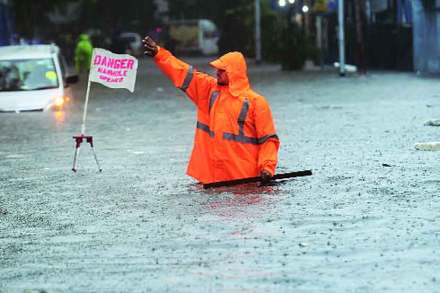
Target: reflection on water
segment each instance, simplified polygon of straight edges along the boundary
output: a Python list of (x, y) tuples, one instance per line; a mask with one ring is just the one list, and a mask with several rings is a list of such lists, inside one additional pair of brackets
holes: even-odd
[(202, 184), (193, 185), (191, 189), (201, 194), (201, 196), (206, 196), (206, 201), (201, 203), (204, 210), (214, 215), (229, 218), (250, 218), (257, 217), (264, 212), (277, 197), (279, 191), (277, 185), (265, 186), (260, 186), (256, 183), (252, 183), (229, 187), (223, 187), (204, 190)]
[(54, 114), (55, 121), (57, 125), (58, 125), (64, 124), (66, 117), (66, 115), (65, 111), (61, 110), (59, 111), (55, 111), (53, 112)]

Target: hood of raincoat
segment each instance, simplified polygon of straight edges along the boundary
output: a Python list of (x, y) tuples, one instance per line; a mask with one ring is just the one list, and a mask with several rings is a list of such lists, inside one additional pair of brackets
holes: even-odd
[(82, 41), (88, 41), (90, 40), (88, 35), (86, 34), (80, 34), (79, 36), (79, 40)]
[(247, 75), (247, 67), (245, 59), (243, 55), (239, 52), (230, 52), (211, 62), (210, 61), (210, 65), (216, 69), (225, 70), (228, 76), (229, 82), (229, 89), (230, 93), (234, 96), (239, 96), (246, 91), (250, 89), (249, 81)]

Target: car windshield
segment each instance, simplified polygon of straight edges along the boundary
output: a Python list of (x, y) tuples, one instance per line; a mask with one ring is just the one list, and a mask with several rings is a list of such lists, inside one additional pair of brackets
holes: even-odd
[(59, 84), (58, 76), (56, 72), (53, 60), (49, 58), (45, 59), (37, 59), (15, 60), (0, 60), (0, 91), (25, 91), (47, 89), (57, 88)]

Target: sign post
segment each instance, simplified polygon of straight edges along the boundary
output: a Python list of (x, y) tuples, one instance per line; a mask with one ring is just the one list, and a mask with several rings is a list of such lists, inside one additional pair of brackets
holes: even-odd
[(260, 4), (260, 0), (255, 0), (255, 55), (256, 63), (260, 65), (262, 57), (261, 50), (261, 21)]
[(73, 136), (75, 143), (75, 150), (72, 171), (76, 172), (78, 169), (78, 161), (81, 145), (84, 140), (90, 145), (94, 157), (100, 173), (102, 171), (94, 149), (93, 140), (93, 136), (86, 135), (86, 127), (87, 111), (90, 92), (91, 82), (96, 82), (111, 88), (125, 88), (132, 92), (134, 92), (138, 63), (136, 58), (126, 54), (116, 54), (103, 49), (97, 48), (93, 50), (91, 67), (88, 79), (84, 109), (80, 134)]
[(338, 0), (338, 31), (339, 51), (339, 55), (340, 63), (339, 61), (340, 66), (339, 70), (340, 77), (345, 76), (345, 39), (344, 18), (344, 0)]

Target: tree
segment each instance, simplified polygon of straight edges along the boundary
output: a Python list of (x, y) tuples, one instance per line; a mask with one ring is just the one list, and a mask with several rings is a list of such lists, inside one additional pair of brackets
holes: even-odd
[(59, 7), (74, 0), (40, 0), (36, 1), (20, 0), (12, 0), (11, 3), (14, 12), (15, 18), (15, 25), (17, 32), (24, 36), (28, 38), (34, 37), (39, 24), (43, 25), (48, 24), (48, 19), (45, 14), (50, 11), (56, 7)]
[[(155, 7), (153, 1), (122, 0), (81, 0), (82, 12), (80, 18), (75, 22), (66, 27), (61, 27), (63, 33), (70, 33), (77, 34), (92, 28), (96, 28), (101, 30), (106, 33), (110, 32), (116, 27), (123, 29), (132, 30), (140, 32), (144, 32), (156, 24), (154, 17)], [(33, 1), (25, 0), (12, 0), (11, 2), (14, 12), (17, 32), (28, 38), (34, 37), (38, 30), (53, 34), (58, 29), (53, 27), (47, 15), (56, 8), (63, 9), (70, 3), (77, 3), (78, 0), (38, 0)]]

